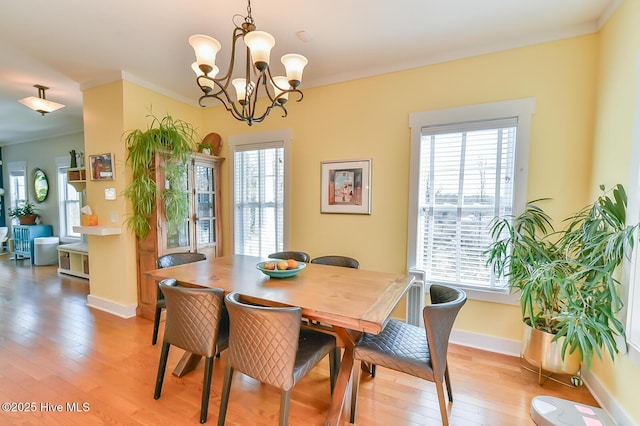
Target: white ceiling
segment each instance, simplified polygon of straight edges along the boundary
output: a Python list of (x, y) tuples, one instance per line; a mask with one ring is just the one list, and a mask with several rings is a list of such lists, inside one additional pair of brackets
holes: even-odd
[[(201, 93), (195, 84), (195, 75), (190, 67), (195, 58), (187, 40), (190, 35), (200, 33), (215, 37), (224, 45), (216, 60), (222, 70), (227, 66), (230, 48), (233, 14), (246, 15), (246, 0), (55, 0), (3, 1), (0, 7), (0, 146), (42, 139), (82, 131), (82, 89), (123, 78), (195, 105)], [(301, 53), (309, 59), (301, 89), (470, 56), (595, 32), (622, 0), (284, 0), (252, 0), (252, 13), (258, 29), (271, 33), (277, 39), (272, 55), (272, 67), (280, 67), (278, 59), (283, 53)], [(34, 84), (48, 85), (47, 99), (68, 105), (61, 110), (42, 116), (16, 101), (37, 94)], [(295, 34), (305, 30), (312, 40), (303, 43)]]

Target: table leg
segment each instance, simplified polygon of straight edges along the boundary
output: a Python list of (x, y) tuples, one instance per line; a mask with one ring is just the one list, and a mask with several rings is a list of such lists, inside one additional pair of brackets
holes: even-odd
[(353, 354), (353, 350), (359, 334), (339, 327), (334, 327), (335, 332), (342, 341), (344, 345), (343, 355), (332, 398), (325, 422), (325, 426), (335, 426), (339, 425), (341, 415), (345, 407), (345, 403), (350, 386), (354, 361)]
[(186, 374), (195, 369), (199, 362), (202, 357), (200, 355), (196, 355), (190, 352), (186, 351), (176, 366), (172, 374), (177, 377), (181, 377)]

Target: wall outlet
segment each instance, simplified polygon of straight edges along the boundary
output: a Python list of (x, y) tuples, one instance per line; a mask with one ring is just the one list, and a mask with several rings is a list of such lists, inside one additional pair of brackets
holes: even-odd
[(118, 216), (117, 212), (112, 212), (111, 215), (111, 222), (113, 223), (117, 223), (118, 221)]

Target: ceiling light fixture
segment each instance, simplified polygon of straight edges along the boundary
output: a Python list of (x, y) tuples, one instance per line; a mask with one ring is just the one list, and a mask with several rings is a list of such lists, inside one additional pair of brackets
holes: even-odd
[(38, 88), (38, 98), (32, 96), (18, 100), (21, 103), (25, 105), (31, 109), (40, 113), (44, 116), (47, 113), (49, 113), (65, 107), (65, 105), (47, 100), (45, 94), (45, 90), (50, 88), (37, 84), (33, 86)]
[[(286, 71), (286, 76), (272, 76), (269, 64), (271, 50), (276, 40), (268, 33), (256, 30), (256, 26), (251, 14), (251, 4), (248, 0), (247, 16), (234, 15), (245, 20), (239, 25), (234, 22), (235, 27), (233, 32), (231, 58), (227, 73), (222, 77), (216, 79), (219, 69), (215, 64), (215, 56), (221, 48), (221, 44), (214, 38), (204, 35), (193, 35), (188, 39), (196, 54), (196, 61), (191, 66), (197, 76), (196, 82), (204, 94), (199, 100), (201, 107), (206, 99), (214, 98), (221, 102), (233, 117), (250, 125), (261, 122), (268, 116), (272, 108), (277, 107), (283, 109), (283, 117), (287, 117), (286, 103), (291, 92), (299, 94), (298, 103), (304, 96), (298, 88), (302, 79), (302, 72), (308, 61), (304, 56), (297, 54), (285, 54), (281, 59)], [(246, 58), (243, 78), (233, 78), (236, 55), (236, 43), (241, 37), (246, 47)], [(256, 114), (261, 88), (268, 99), (264, 112)], [(235, 96), (229, 94), (231, 84), (235, 89)]]

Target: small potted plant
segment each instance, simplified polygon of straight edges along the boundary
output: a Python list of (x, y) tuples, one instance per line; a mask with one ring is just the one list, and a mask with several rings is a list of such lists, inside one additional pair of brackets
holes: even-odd
[(222, 145), (222, 141), (220, 135), (216, 133), (210, 133), (197, 145), (198, 152), (210, 155), (218, 156)]
[(22, 206), (15, 208), (10, 208), (8, 212), (9, 217), (18, 219), (21, 225), (27, 225), (34, 224), (38, 215), (35, 212), (35, 205), (27, 201)]

